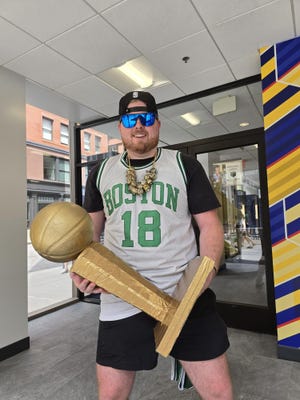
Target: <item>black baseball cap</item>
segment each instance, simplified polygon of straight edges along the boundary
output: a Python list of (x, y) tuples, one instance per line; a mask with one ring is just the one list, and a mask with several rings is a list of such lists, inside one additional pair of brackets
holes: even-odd
[[(121, 98), (119, 104), (119, 114), (120, 116), (133, 111), (142, 111), (153, 112), (157, 115), (157, 107), (156, 102), (154, 98), (149, 92), (139, 91), (134, 91), (128, 93)], [(146, 104), (146, 107), (132, 107), (128, 108), (129, 103), (133, 100), (140, 100)]]

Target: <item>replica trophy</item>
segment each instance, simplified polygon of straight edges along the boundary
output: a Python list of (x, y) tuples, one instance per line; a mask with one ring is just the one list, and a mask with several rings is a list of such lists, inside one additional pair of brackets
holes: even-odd
[(63, 202), (57, 202), (44, 207), (35, 217), (31, 226), (30, 235), (33, 247), (43, 257), (51, 261), (64, 262), (74, 260), (71, 271), (94, 283), (108, 292), (117, 296), (148, 314), (158, 321), (154, 329), (156, 347), (156, 351), (164, 357), (168, 356), (192, 308), (200, 294), (208, 276), (214, 267), (214, 261), (207, 257), (197, 257), (189, 263), (171, 296), (159, 289), (118, 257), (112, 252), (101, 244), (92, 241), (93, 231), (91, 218), (83, 208), (73, 203)]

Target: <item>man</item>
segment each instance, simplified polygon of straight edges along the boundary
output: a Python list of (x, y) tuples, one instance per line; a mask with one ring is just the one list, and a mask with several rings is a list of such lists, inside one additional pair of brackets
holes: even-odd
[[(216, 273), (223, 250), (223, 229), (215, 211), (219, 206), (204, 171), (198, 161), (175, 151), (158, 148), (160, 122), (155, 101), (151, 93), (134, 91), (122, 97), (119, 104), (120, 121), (118, 126), (125, 149), (125, 153), (110, 158), (92, 170), (87, 181), (84, 206), (91, 216), (94, 226), (94, 240), (98, 241), (104, 228), (104, 244), (117, 255), (161, 289), (171, 294), (189, 261), (197, 256), (197, 245), (192, 224), (192, 217), (200, 229), (199, 245), (200, 255), (210, 257), (215, 261), (216, 269), (208, 276), (206, 289)], [(84, 293), (101, 293), (101, 305), (97, 357), (97, 375), (99, 386), (99, 400), (126, 400), (129, 396), (135, 379), (135, 371), (153, 369), (157, 363), (153, 332), (156, 321), (148, 315), (75, 274), (71, 275), (76, 286)], [(205, 400), (215, 399), (232, 400), (232, 392), (225, 352), (229, 345), (225, 325), (215, 311), (215, 294), (207, 288), (198, 299), (171, 352), (172, 356), (180, 361), (198, 393)]]

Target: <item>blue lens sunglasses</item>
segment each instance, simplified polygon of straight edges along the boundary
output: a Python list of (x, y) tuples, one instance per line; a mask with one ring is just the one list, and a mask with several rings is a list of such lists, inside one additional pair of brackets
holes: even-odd
[(156, 118), (156, 114), (152, 112), (146, 112), (148, 113), (132, 114), (125, 114), (121, 116), (121, 121), (124, 127), (127, 128), (133, 128), (136, 124), (138, 119), (139, 119), (142, 125), (148, 127), (152, 126), (154, 123)]

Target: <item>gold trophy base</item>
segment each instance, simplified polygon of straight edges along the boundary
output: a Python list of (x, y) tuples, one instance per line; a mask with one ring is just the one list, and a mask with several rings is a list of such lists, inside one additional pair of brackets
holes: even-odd
[(156, 347), (156, 351), (163, 356), (167, 357), (172, 349), (173, 346), (180, 333), (182, 328), (202, 290), (208, 276), (214, 267), (214, 261), (207, 257), (200, 257), (193, 260), (189, 263), (175, 289), (175, 290), (171, 296), (179, 302), (176, 311), (168, 325), (160, 322), (158, 322), (154, 329)]
[(202, 290), (208, 276), (214, 266), (214, 261), (207, 257), (200, 257), (193, 260), (189, 263), (177, 285), (172, 297), (159, 289), (118, 257), (112, 252), (105, 247), (98, 243), (93, 242), (81, 252), (72, 266), (71, 271), (76, 273), (101, 287), (110, 293), (117, 296), (148, 314), (159, 321), (154, 330), (156, 347), (156, 351), (164, 357), (168, 356), (191, 310)]

